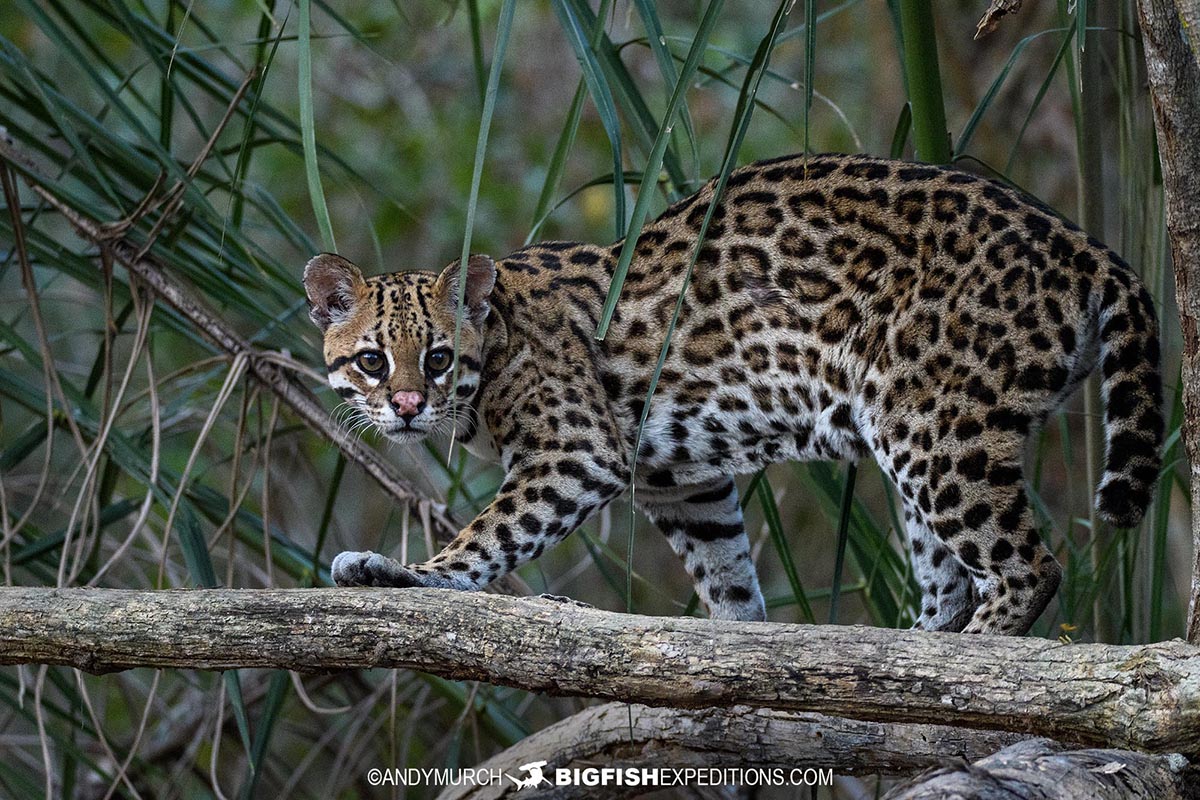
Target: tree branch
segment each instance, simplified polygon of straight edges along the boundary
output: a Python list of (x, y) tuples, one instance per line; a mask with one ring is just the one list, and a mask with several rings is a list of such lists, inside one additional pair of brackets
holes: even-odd
[(1200, 796), (1200, 773), (1179, 756), (1151, 756), (1110, 749), (1064, 751), (1062, 747), (1043, 739), (1022, 742), (972, 764), (939, 769), (889, 791), (885, 800), (949, 800), (968, 797), (980, 800), (1010, 800), (1016, 796), (1030, 800), (1059, 800), (1063, 798), (1086, 798), (1090, 800), (1192, 800)]
[(1139, 0), (1138, 5), (1148, 74), (1154, 108), (1166, 202), (1166, 215), (1176, 282), (1176, 295), (1183, 338), (1182, 375), (1184, 410), (1184, 440), (1190, 466), (1194, 560), (1186, 639), (1200, 645), (1200, 87), (1200, 47), (1185, 40), (1189, 29), (1193, 38), (1199, 37), (1200, 12), (1193, 3), (1164, 0)]
[(1200, 756), (1200, 649), (1178, 640), (1146, 646), (1068, 645), (1042, 639), (921, 633), (853, 626), (810, 626), (630, 616), (551, 601), (425, 589), (231, 590), (134, 591), (105, 589), (0, 588), (0, 664), (50, 663), (99, 672), (146, 666), (209, 669), (268, 667), (311, 672), (350, 668), (411, 668), (455, 679), (474, 679), (553, 694), (578, 695), (681, 708), (749, 706), (828, 713), (852, 718), (1016, 731), (1075, 743)]
[[(610, 703), (585, 710), (529, 736), (477, 766), (476, 770), (513, 772), (516, 765), (539, 760), (548, 761), (543, 771), (611, 764), (622, 768), (659, 767), (831, 768), (836, 775), (867, 774), (909, 774), (960, 758), (973, 761), (1021, 740), (1023, 735), (1008, 732), (971, 730), (942, 726), (848, 720), (821, 714), (741, 707), (687, 711)], [(513, 783), (473, 786), (465, 783), (442, 791), (438, 800), (489, 800), (512, 795)], [(615, 797), (615, 786), (588, 787), (580, 785), (555, 789), (555, 797)]]

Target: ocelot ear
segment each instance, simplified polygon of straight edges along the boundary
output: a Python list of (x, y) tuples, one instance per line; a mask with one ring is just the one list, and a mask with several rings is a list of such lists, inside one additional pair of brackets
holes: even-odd
[[(478, 325), (485, 320), (490, 310), (489, 297), (494, 287), (496, 278), (496, 264), (490, 256), (476, 254), (469, 257), (466, 270), (466, 280), (464, 297), (466, 308), (465, 318)], [(437, 280), (436, 291), (445, 301), (450, 311), (455, 314), (458, 310), (459, 282), (461, 271), (461, 262), (457, 260), (445, 267)]]
[(366, 285), (361, 272), (353, 263), (335, 254), (323, 253), (311, 259), (305, 267), (303, 281), (309, 305), (310, 318), (323, 331), (333, 324), (342, 322), (349, 318), (360, 291)]

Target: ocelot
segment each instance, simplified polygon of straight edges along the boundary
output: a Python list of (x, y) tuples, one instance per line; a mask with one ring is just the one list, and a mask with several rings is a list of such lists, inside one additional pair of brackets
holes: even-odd
[[(544, 552), (636, 481), (636, 503), (669, 539), (712, 617), (762, 620), (764, 608), (733, 477), (781, 460), (874, 458), (898, 489), (922, 597), (918, 628), (1024, 634), (1043, 611), (1059, 584), (1061, 568), (1038, 537), (1024, 482), (1023, 457), (1029, 439), (1093, 369), (1101, 369), (1107, 459), (1094, 503), (1103, 519), (1125, 528), (1141, 519), (1159, 470), (1162, 427), (1157, 324), (1149, 293), (1119, 256), (1032, 198), (1001, 184), (953, 169), (863, 156), (781, 157), (734, 171), (702, 245), (646, 421), (635, 470), (632, 451), (647, 392), (714, 184), (673, 205), (642, 230), (608, 335), (600, 342), (593, 336), (621, 245), (543, 242), (503, 257), (471, 256), (463, 274), (457, 261), (439, 272), (406, 271), (366, 278), (349, 261), (326, 253), (310, 261), (303, 276), (313, 320), (322, 329), (330, 386), (389, 438), (406, 444), (452, 427), (471, 452), (499, 460), (507, 474), (493, 501), (443, 551), (426, 562), (407, 566), (375, 553), (342, 552), (332, 564), (337, 584), (477, 589)], [(464, 303), (456, 369), (453, 345), (460, 294)]]

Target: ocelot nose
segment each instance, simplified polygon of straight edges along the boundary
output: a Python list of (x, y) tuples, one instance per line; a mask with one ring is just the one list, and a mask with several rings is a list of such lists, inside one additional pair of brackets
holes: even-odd
[(395, 413), (406, 421), (409, 421), (423, 410), (426, 404), (423, 394), (417, 391), (397, 391), (390, 400)]

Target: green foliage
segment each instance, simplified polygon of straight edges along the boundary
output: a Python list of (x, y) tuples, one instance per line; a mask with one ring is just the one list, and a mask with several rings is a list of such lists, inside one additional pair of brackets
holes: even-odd
[[(439, 267), (469, 250), (499, 255), (535, 237), (605, 241), (639, 227), (672, 200), (752, 159), (801, 151), (856, 150), (991, 167), (1071, 217), (1089, 193), (1111, 198), (1091, 230), (1124, 254), (1154, 290), (1165, 329), (1166, 375), (1178, 376), (1178, 347), (1153, 130), (1131, 3), (1026, 6), (984, 41), (970, 42), (978, 7), (923, 2), (767, 4), (554, 1), (550, 6), (490, 0), (427, 4), (327, 3), (186, 4), (164, 0), (15, 0), (0, 18), (0, 126), (24, 159), (5, 160), (12, 175), (0, 232), (0, 568), (6, 583), (136, 587), (322, 585), (336, 551), (369, 548), (421, 559), (431, 545), (419, 515), (390, 505), (373, 482), (286, 412), (179, 314), (158, 301), (22, 182), (31, 175), (66, 206), (164, 262), (170, 274), (258, 349), (285, 363), (333, 410), (337, 400), (321, 384), (318, 336), (306, 319), (299, 270), (319, 248), (336, 248), (371, 271)], [(575, 702), (409, 673), (375, 672), (310, 679), (253, 670), (217, 675), (139, 671), (98, 678), (53, 668), (0, 671), (1, 796), (27, 797), (97, 785), (125, 796), (355, 796), (369, 767), (469, 765), (578, 708)], [(872, 463), (853, 471), (822, 463), (775, 467), (740, 484), (772, 619), (907, 626), (916, 615), (916, 596), (893, 492)], [(1127, 642), (1165, 639), (1182, 631), (1188, 512), (1180, 443), (1181, 397), (1171, 378), (1167, 461), (1148, 521), (1135, 531), (1097, 533), (1089, 523), (1088, 437), (1079, 398), (1045, 432), (1032, 458), (1037, 519), (1068, 571), (1058, 603), (1035, 632)], [(661, 540), (620, 503), (520, 574), (530, 586), (609, 607), (675, 615), (696, 610), (689, 582)], [(386, 452), (410, 479), (466, 521), (493, 495), (500, 474), (439, 445)], [(1087, 114), (1114, 120), (1083, 156)], [(1116, 67), (1085, 71), (1090, 57)]]

